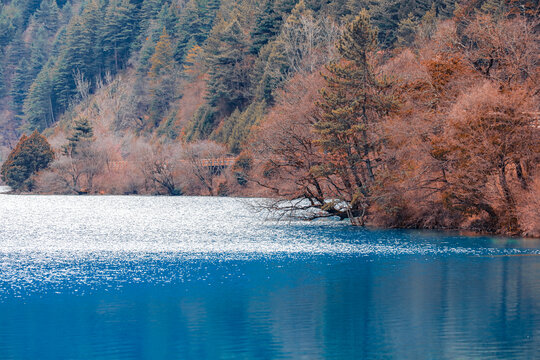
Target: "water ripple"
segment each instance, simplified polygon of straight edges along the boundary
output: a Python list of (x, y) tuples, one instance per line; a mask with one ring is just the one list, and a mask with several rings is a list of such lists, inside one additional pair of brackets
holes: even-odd
[(117, 287), (126, 282), (162, 283), (187, 280), (190, 272), (182, 270), (201, 261), (216, 263), (230, 261), (249, 261), (281, 258), (314, 259), (327, 256), (338, 257), (387, 257), (416, 256), (420, 257), (461, 256), (540, 255), (537, 244), (521, 240), (497, 238), (485, 238), (469, 239), (437, 233), (424, 233), (401, 231), (372, 231), (354, 228), (338, 221), (310, 222), (275, 222), (253, 212), (252, 203), (256, 201), (192, 197), (173, 198), (145, 197), (101, 197), (17, 196), (1, 195), (0, 214), (0, 295), (43, 288), (68, 287), (74, 289), (97, 286)]

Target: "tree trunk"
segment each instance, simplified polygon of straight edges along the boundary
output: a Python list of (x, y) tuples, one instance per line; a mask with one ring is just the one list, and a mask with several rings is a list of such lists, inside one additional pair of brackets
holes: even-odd
[(513, 207), (513, 201), (506, 177), (506, 166), (503, 164), (499, 169), (499, 180), (502, 191), (503, 192), (503, 196), (507, 205)]
[(523, 189), (527, 189), (528, 187), (527, 181), (526, 180), (523, 174), (523, 170), (520, 161), (516, 160), (515, 162), (516, 172), (517, 177), (520, 182), (521, 186)]

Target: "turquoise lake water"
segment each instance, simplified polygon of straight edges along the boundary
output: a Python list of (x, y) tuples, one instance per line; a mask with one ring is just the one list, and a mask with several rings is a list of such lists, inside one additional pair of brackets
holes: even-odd
[(491, 237), (464, 237), (441, 232), (359, 229), (337, 221), (301, 222), (276, 222), (252, 206), (258, 200), (200, 197), (126, 197), (22, 196), (0, 195), (0, 359), (529, 359), (540, 358), (540, 240)]

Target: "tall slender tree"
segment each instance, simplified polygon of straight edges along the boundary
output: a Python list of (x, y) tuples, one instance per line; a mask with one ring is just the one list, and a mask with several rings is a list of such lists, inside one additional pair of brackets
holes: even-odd
[(222, 112), (228, 115), (236, 108), (243, 108), (247, 102), (251, 95), (250, 88), (251, 83), (250, 72), (250, 63), (251, 59), (248, 55), (248, 42), (243, 30), (238, 20), (234, 17), (229, 23), (224, 22), (214, 28), (211, 36), (208, 40), (208, 44), (207, 48), (209, 72), (208, 89), (208, 100), (211, 105), (216, 107)]
[(30, 88), (28, 95), (24, 103), (24, 114), (29, 127), (32, 129), (38, 129), (42, 130), (50, 126), (55, 122), (54, 107), (54, 101), (53, 86), (51, 78), (51, 71), (48, 66), (47, 66), (42, 69), (34, 82)]
[(327, 85), (321, 92), (322, 99), (318, 104), (320, 111), (315, 127), (318, 143), (326, 154), (328, 164), (312, 169), (319, 176), (338, 179), (333, 181), (335, 194), (348, 204), (350, 214), (360, 225), (364, 223), (371, 200), (378, 165), (377, 154), (381, 145), (381, 139), (377, 129), (380, 119), (392, 106), (390, 99), (385, 94), (386, 83), (374, 72), (374, 55), (377, 49), (377, 31), (372, 25), (367, 11), (363, 10), (354, 20), (347, 25), (343, 34), (337, 43), (337, 47), (342, 59), (327, 66), (327, 74), (324, 75)]
[[(100, 32), (100, 36), (102, 40), (104, 54), (106, 59), (106, 67), (110, 68), (114, 68), (115, 72), (124, 67), (126, 61), (129, 55), (136, 28), (135, 6), (128, 0), (114, 0), (109, 3), (106, 12), (103, 27)], [(112, 61), (113, 65), (109, 65)]]

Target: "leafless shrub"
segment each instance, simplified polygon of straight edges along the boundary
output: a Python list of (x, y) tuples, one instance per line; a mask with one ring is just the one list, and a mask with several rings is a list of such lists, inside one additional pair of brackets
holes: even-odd
[(192, 184), (198, 187), (209, 195), (218, 195), (221, 185), (221, 191), (224, 191), (223, 179), (221, 176), (224, 167), (219, 165), (214, 165), (208, 160), (223, 158), (226, 154), (226, 150), (224, 146), (211, 141), (202, 141), (186, 145), (184, 152), (183, 158), (186, 162), (188, 174), (192, 180)]

